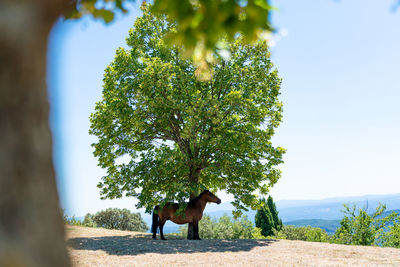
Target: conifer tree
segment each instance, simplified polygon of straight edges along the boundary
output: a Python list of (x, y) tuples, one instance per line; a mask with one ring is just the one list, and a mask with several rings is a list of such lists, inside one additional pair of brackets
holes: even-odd
[(274, 228), (279, 231), (282, 227), (282, 221), (278, 216), (278, 212), (276, 208), (275, 204), (271, 196), (269, 196), (267, 200), (267, 204), (274, 222)]
[(267, 201), (263, 198), (261, 199), (262, 207), (261, 209), (257, 210), (257, 212), (255, 217), (255, 221), (256, 227), (257, 227), (261, 228), (261, 232), (263, 236), (269, 236), (273, 235), (273, 231), (274, 229), (279, 231), (282, 227), (282, 223), (281, 219), (279, 219), (277, 210), (275, 205), (271, 196), (269, 196)]

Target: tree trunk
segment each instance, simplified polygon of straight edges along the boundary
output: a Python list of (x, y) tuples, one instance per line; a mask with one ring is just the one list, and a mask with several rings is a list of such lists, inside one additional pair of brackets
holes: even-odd
[[(189, 181), (197, 185), (198, 184), (198, 180), (200, 175), (201, 169), (197, 168), (194, 168), (192, 165), (189, 176)], [(188, 227), (187, 238), (189, 240), (193, 240), (195, 239), (194, 224), (192, 223), (188, 223)], [(190, 196), (190, 200), (195, 199), (193, 198), (197, 197), (198, 192), (195, 193), (197, 194), (193, 194), (193, 192)]]
[(52, 140), (48, 122), (49, 110), (46, 81), (46, 59), (48, 35), (53, 24), (60, 15), (64, 5), (63, 0), (22, 1), (4, 0), (0, 4), (0, 138), (0, 266), (68, 266), (69, 262), (64, 239), (64, 225), (60, 211), (52, 159)]
[(194, 224), (192, 223), (188, 223), (188, 228), (187, 239), (190, 240), (194, 240), (195, 238), (194, 228)]
[[(187, 239), (188, 240), (194, 240), (195, 238), (194, 228), (194, 224), (192, 223), (188, 223)], [(191, 194), (190, 199), (191, 200), (195, 198), (196, 196), (193, 194)]]
[[(187, 236), (187, 240), (193, 240), (195, 239), (194, 224), (192, 223), (188, 223), (188, 229)], [(196, 196), (193, 194), (191, 194), (190, 199), (191, 200), (195, 198)]]

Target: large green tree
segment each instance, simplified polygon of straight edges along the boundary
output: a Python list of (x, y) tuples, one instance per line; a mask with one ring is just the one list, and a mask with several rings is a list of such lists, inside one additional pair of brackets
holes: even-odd
[(137, 208), (145, 207), (149, 212), (155, 205), (165, 201), (175, 201), (182, 202), (198, 193), (203, 188), (214, 190), (225, 190), (236, 198), (232, 204), (240, 210), (248, 206), (257, 207), (257, 189), (263, 194), (280, 178), (280, 171), (274, 167), (282, 162), (283, 148), (273, 146), (270, 140), (281, 120), (282, 103), (278, 100), (281, 81), (270, 60), (266, 42), (259, 42), (254, 45), (245, 45), (241, 38), (226, 44), (228, 55), (224, 58), (217, 54), (217, 60), (212, 65), (213, 79), (206, 82), (197, 81), (195, 73), (196, 69), (192, 62), (182, 57), (182, 46), (168, 47), (163, 40), (163, 36), (176, 31), (176, 25), (168, 22), (163, 16), (153, 16), (145, 6), (144, 14), (136, 20), (134, 28), (130, 31), (127, 40), (130, 49), (119, 48), (113, 61), (105, 71), (102, 100), (96, 104), (96, 110), (91, 116), (90, 133), (98, 137), (98, 141), (94, 145), (94, 155), (98, 157), (100, 166), (107, 169), (107, 173), (99, 187), (104, 198), (119, 198), (124, 194), (138, 198)]

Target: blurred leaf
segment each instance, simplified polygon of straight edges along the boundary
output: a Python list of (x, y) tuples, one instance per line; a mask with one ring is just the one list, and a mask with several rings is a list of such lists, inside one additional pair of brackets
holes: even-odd
[[(267, 0), (250, 0), (246, 1), (224, 0), (154, 0), (151, 10), (153, 13), (166, 15), (171, 23), (176, 23), (176, 31), (172, 32), (165, 36), (165, 40), (172, 45), (183, 45), (185, 51), (183, 54), (192, 58), (194, 62), (198, 67), (198, 77), (202, 80), (210, 80), (212, 76), (209, 67), (214, 59), (212, 55), (215, 54), (218, 42), (224, 37), (231, 41), (239, 34), (244, 35), (244, 40), (248, 43), (255, 41), (259, 38), (260, 33), (272, 30), (269, 19), (269, 13), (274, 9), (269, 5)], [(85, 15), (91, 14), (95, 19), (100, 19), (106, 23), (110, 23), (114, 20), (116, 12), (120, 11), (126, 14), (127, 10), (123, 5), (129, 2), (135, 2), (135, 0), (107, 0), (103, 1), (95, 0), (78, 0), (73, 2), (71, 6), (64, 14), (65, 18), (73, 19), (77, 19)]]

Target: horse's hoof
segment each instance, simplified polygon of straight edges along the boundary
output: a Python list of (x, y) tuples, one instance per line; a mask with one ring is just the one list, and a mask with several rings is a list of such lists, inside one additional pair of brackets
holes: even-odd
[(160, 239), (162, 240), (166, 240), (168, 239), (162, 238)]

